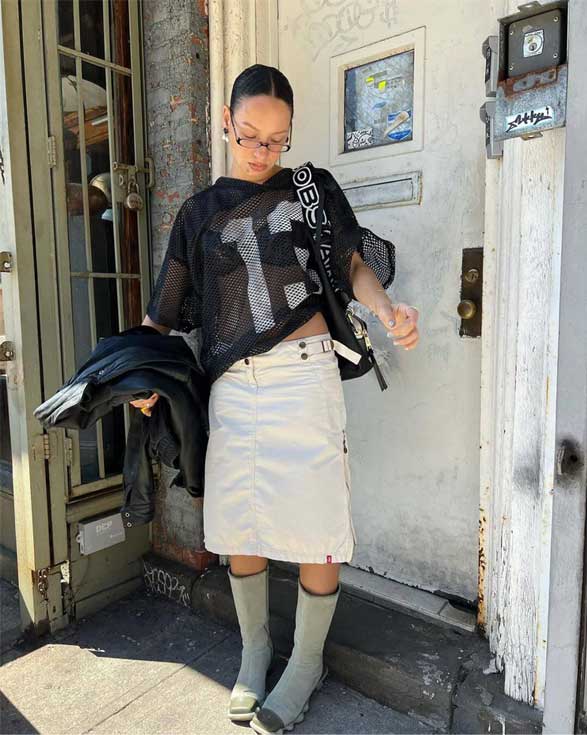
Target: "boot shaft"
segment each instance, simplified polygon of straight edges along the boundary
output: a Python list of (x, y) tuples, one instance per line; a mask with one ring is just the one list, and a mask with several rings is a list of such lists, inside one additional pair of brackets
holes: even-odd
[(233, 575), (229, 566), (228, 574), (241, 635), (243, 647), (251, 649), (266, 647), (270, 636), (269, 625), (269, 608), (268, 567), (259, 573), (243, 576)]

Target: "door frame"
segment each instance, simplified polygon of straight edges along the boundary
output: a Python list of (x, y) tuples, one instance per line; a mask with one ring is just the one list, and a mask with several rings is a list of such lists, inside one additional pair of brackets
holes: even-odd
[[(22, 4), (2, 3), (0, 10), (0, 76), (1, 114), (6, 116), (0, 125), (0, 136), (4, 162), (4, 196), (1, 203), (4, 215), (0, 218), (3, 247), (12, 253), (12, 271), (3, 278), (3, 293), (7, 339), (14, 343), (14, 358), (7, 366), (7, 388), (13, 463), (14, 505), (21, 628), (23, 632), (38, 635), (58, 629), (67, 623), (62, 604), (60, 567), (53, 560), (59, 558), (51, 542), (51, 511), (45, 461), (45, 442), (41, 428), (32, 411), (43, 400), (40, 363), (40, 342), (37, 316), (40, 306), (37, 300), (35, 250), (35, 229), (40, 224), (34, 221), (30, 196), (32, 181), (30, 174), (30, 158), (35, 152), (32, 147), (29, 155), (25, 108), (27, 97), (24, 82), (23, 54), (24, 38), (21, 45), (21, 31), (32, 33), (34, 29), (22, 29)], [(46, 160), (46, 148), (41, 155)]]
[(545, 666), (547, 686), (544, 707), (544, 733), (586, 732), (579, 718), (587, 703), (586, 679), (587, 633), (587, 586), (585, 562), (585, 541), (587, 464), (586, 460), (587, 434), (587, 293), (585, 286), (585, 233), (587, 229), (587, 189), (585, 182), (587, 107), (587, 80), (583, 71), (587, 66), (587, 51), (584, 40), (587, 29), (587, 8), (574, 0), (569, 3), (568, 41), (569, 55), (566, 137), (562, 231), (561, 283), (560, 306), (558, 367), (556, 379), (556, 449), (567, 443), (578, 459), (573, 470), (555, 474), (553, 502), (551, 561), (549, 585), (548, 638), (549, 642)]

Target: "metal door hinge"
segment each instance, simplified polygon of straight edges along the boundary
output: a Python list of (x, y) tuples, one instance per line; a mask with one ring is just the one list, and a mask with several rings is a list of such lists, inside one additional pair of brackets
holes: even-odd
[[(50, 434), (43, 434), (35, 438), (32, 449), (33, 459), (37, 461), (42, 459), (48, 461), (52, 460), (51, 439)], [(67, 466), (72, 466), (73, 446), (73, 442), (71, 438), (65, 436), (64, 443), (64, 448), (65, 462)]]
[(59, 569), (61, 578), (59, 583), (66, 585), (70, 585), (70, 564), (69, 560), (53, 566), (49, 566), (36, 570), (32, 570), (33, 583), (37, 586), (39, 593), (46, 602), (48, 598), (48, 583), (49, 575)]
[(65, 458), (66, 466), (71, 467), (73, 460), (73, 440), (69, 437), (65, 437), (64, 441), (65, 447)]
[(42, 599), (47, 600), (48, 583), (48, 579), (50, 567), (46, 567), (38, 570), (32, 570), (33, 584), (36, 584), (37, 588)]
[(51, 168), (57, 166), (56, 141), (55, 136), (49, 136), (47, 140), (47, 156), (48, 166)]
[(32, 450), (33, 461), (50, 460), (50, 443), (48, 434), (43, 434), (34, 438)]

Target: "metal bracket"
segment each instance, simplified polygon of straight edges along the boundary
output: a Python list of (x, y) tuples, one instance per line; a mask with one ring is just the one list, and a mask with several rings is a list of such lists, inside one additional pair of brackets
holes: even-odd
[(9, 273), (12, 271), (12, 254), (7, 251), (0, 251), (0, 272), (4, 272)]
[(146, 185), (148, 189), (152, 189), (155, 183), (154, 170), (154, 163), (153, 158), (145, 155), (144, 160), (147, 167), (142, 167), (129, 164), (126, 164), (114, 161), (112, 165), (113, 172), (119, 172), (119, 186), (122, 188), (127, 188), (129, 179), (136, 179), (136, 173), (140, 172), (148, 174), (147, 184)]
[(497, 88), (499, 71), (499, 38), (496, 34), (486, 38), (482, 45), (482, 54), (486, 63), (485, 72), (486, 97), (495, 97)]
[(61, 576), (61, 584), (70, 585), (70, 563), (68, 559), (65, 562), (52, 566), (45, 567), (37, 570), (32, 570), (33, 583), (36, 584), (39, 593), (44, 601), (48, 601), (48, 584), (49, 574), (53, 571), (59, 569)]
[(503, 141), (499, 141), (495, 139), (495, 122), (496, 102), (493, 98), (485, 102), (481, 107), (479, 111), (481, 121), (484, 123), (486, 128), (485, 137), (486, 152), (489, 159), (500, 158), (503, 154)]
[(46, 567), (38, 570), (32, 570), (33, 582), (37, 587), (39, 593), (44, 601), (47, 601), (48, 581), (49, 572), (50, 568)]
[(5, 362), (14, 361), (15, 351), (13, 342), (9, 341), (4, 342), (0, 343), (0, 362)]

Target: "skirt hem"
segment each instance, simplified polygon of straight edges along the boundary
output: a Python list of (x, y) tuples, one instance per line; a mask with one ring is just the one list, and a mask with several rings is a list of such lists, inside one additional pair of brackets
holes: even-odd
[(313, 554), (292, 552), (264, 547), (258, 547), (251, 549), (217, 550), (210, 547), (204, 544), (205, 549), (211, 553), (222, 555), (244, 555), (259, 556), (278, 561), (288, 561), (290, 562), (323, 564), (328, 563), (343, 563), (350, 562), (354, 553), (354, 543), (350, 554), (330, 554), (331, 561), (327, 562), (327, 554)]

